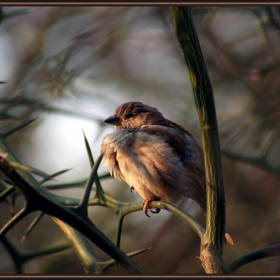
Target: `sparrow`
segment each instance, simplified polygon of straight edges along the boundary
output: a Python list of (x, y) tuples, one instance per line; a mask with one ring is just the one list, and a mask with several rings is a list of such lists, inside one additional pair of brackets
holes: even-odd
[[(181, 126), (165, 118), (157, 109), (144, 104), (140, 102), (127, 102), (118, 107), (113, 115), (108, 118), (103, 122), (114, 125), (115, 131), (104, 138), (101, 146), (102, 162), (109, 171), (112, 176), (121, 181), (125, 181), (130, 186), (131, 190), (138, 193), (143, 199), (143, 211), (149, 217), (148, 213), (149, 202), (162, 200), (176, 205), (184, 197), (188, 197), (197, 202), (206, 215), (206, 183), (204, 163), (202, 149), (189, 132)], [(156, 209), (156, 211), (149, 210), (154, 213), (158, 213), (161, 209)]]

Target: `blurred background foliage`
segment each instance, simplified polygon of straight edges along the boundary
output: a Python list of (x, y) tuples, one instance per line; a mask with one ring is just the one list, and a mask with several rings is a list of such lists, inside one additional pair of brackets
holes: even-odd
[[(114, 112), (117, 106), (130, 100), (141, 101), (157, 108), (168, 118), (183, 125), (200, 143), (200, 134), (196, 111), (187, 71), (174, 34), (170, 9), (166, 6), (137, 7), (132, 6), (98, 7), (75, 6), (47, 7), (13, 7), (3, 6), (1, 14), (5, 16), (0, 25), (0, 81), (7, 82), (0, 85), (0, 124), (2, 132), (31, 118), (38, 117), (35, 122), (11, 136), (7, 141), (24, 164), (33, 166), (51, 174), (67, 168), (74, 168), (57, 178), (53, 183), (63, 183), (86, 179), (90, 171), (83, 135), (83, 130), (90, 142), (95, 159), (99, 154), (102, 138), (114, 129), (104, 124), (103, 120)], [(227, 206), (227, 228), (234, 240), (236, 245), (224, 247), (224, 261), (227, 263), (247, 252), (279, 243), (280, 197), (280, 168), (280, 109), (279, 80), (280, 7), (251, 6), (192, 6), (191, 9), (214, 91), (223, 155), (223, 168)], [(150, 274), (195, 274), (204, 272), (198, 259), (200, 240), (187, 224), (165, 211), (148, 219), (141, 211), (125, 216), (120, 248), (126, 253), (151, 246), (153, 248), (133, 259)], [(7, 235), (7, 239), (20, 254), (30, 254), (53, 246), (70, 244), (59, 227), (46, 214), (21, 245), (21, 238), (37, 213), (32, 213), (17, 224)], [(22, 272), (28, 274), (84, 274), (83, 266), (72, 248), (63, 251), (29, 260), (24, 264)], [(89, 209), (90, 218), (110, 239), (114, 240), (116, 228), (116, 215), (109, 209), (97, 206)], [(278, 274), (280, 257), (275, 257), (254, 262), (237, 270), (235, 274)], [(113, 197), (121, 201), (142, 201), (139, 196), (131, 193), (125, 184), (110, 178), (102, 181), (103, 188)], [(13, 199), (9, 197), (0, 206), (0, 218), (1, 226), (22, 207), (25, 198), (17, 197), (13, 208)], [(0, 274), (17, 273), (11, 257), (4, 245), (0, 243)], [(186, 198), (179, 206), (205, 224), (205, 219), (198, 206)], [(82, 193), (81, 186), (52, 191), (79, 199)], [(96, 254), (105, 262), (109, 257), (93, 245)], [(113, 266), (105, 273), (116, 274)], [(119, 267), (119, 275), (128, 273)], [(105, 171), (101, 166), (100, 174)]]

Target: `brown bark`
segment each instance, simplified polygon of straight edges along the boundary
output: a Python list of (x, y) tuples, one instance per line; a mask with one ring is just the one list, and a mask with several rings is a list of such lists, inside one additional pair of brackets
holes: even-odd
[(215, 248), (210, 247), (207, 245), (201, 245), (201, 249), (200, 258), (202, 266), (207, 274), (225, 274), (229, 273), (222, 259), (222, 252), (218, 252)]

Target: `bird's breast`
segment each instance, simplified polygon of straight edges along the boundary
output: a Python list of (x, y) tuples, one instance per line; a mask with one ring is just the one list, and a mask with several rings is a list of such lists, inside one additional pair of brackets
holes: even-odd
[(176, 201), (178, 195), (173, 189), (177, 187), (182, 188), (186, 183), (186, 176), (185, 169), (179, 158), (174, 153), (171, 147), (165, 142), (163, 138), (158, 135), (152, 135), (140, 130), (130, 131), (120, 129), (108, 135), (104, 140), (102, 146), (102, 151), (104, 154), (103, 161), (105, 165), (116, 178), (124, 181), (144, 198), (148, 198), (152, 196), (156, 196), (167, 201)]

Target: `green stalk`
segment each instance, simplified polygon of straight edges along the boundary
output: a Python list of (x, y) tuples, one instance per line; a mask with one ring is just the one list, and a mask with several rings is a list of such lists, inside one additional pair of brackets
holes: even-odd
[(201, 249), (201, 254), (200, 258), (204, 268), (207, 273), (225, 273), (226, 269), (221, 258), (223, 252), (225, 221), (225, 202), (219, 139), (218, 128), (213, 93), (212, 88), (195, 28), (191, 14), (188, 8), (184, 7), (171, 7), (171, 9), (176, 35), (187, 66), (188, 71), (192, 87), (199, 119), (202, 136), (202, 144), (204, 155), (206, 178), (207, 206), (207, 215), (206, 232), (202, 240)]

